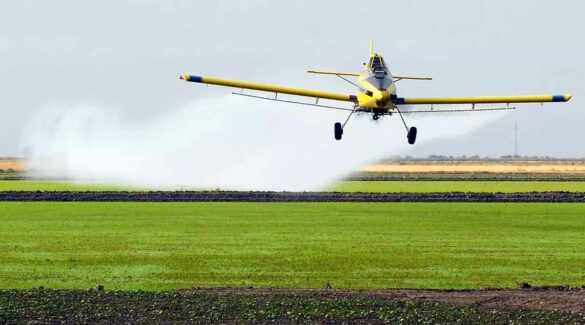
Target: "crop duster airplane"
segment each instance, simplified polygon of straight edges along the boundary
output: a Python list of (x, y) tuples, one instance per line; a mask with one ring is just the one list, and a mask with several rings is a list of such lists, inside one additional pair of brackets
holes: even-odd
[[(240, 88), (241, 92), (233, 94), (276, 101), (350, 111), (349, 115), (343, 124), (338, 122), (334, 124), (334, 135), (336, 140), (341, 140), (346, 125), (352, 115), (359, 112), (372, 114), (373, 120), (378, 120), (380, 116), (386, 115), (399, 114), (407, 133), (408, 144), (415, 144), (417, 133), (417, 127), (408, 127), (403, 115), (408, 113), (437, 112), (465, 112), (516, 109), (510, 106), (511, 103), (527, 103), (566, 102), (571, 99), (571, 95), (541, 95), (507, 96), (457, 97), (419, 98), (398, 96), (396, 83), (401, 80), (432, 80), (432, 78), (422, 77), (395, 76), (391, 74), (382, 56), (374, 52), (373, 41), (370, 47), (370, 56), (361, 73), (334, 72), (324, 71), (306, 71), (310, 73), (336, 76), (357, 87), (357, 94), (344, 94), (279, 86), (241, 81), (229, 80), (206, 76), (199, 76), (184, 74), (179, 79), (192, 82)], [(279, 99), (278, 94), (285, 94), (315, 98), (315, 103), (310, 103)], [(350, 102), (353, 104), (353, 108), (344, 108), (319, 104), (319, 99)], [(469, 109), (446, 109), (434, 110), (433, 105), (446, 105), (472, 105)], [(243, 89), (275, 93), (274, 97), (257, 96), (243, 93)], [(486, 104), (504, 104), (508, 106), (497, 108), (480, 108), (476, 109), (476, 105), (484, 105)], [(411, 105), (431, 105), (430, 109), (413, 109)], [(357, 77), (357, 83), (350, 81), (345, 77)], [(409, 104), (409, 110), (400, 110)]]

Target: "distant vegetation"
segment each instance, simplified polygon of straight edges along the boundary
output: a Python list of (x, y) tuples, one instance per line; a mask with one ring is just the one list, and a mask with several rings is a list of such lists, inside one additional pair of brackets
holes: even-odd
[(15, 180), (22, 179), (26, 176), (21, 172), (10, 169), (6, 169), (8, 170), (0, 170), (0, 180)]

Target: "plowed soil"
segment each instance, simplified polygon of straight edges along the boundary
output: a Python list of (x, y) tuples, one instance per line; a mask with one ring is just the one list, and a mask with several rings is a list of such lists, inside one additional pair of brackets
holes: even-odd
[(459, 306), (476, 306), (501, 310), (527, 309), (534, 310), (558, 310), (576, 312), (585, 312), (585, 288), (572, 288), (564, 286), (550, 286), (546, 287), (533, 287), (522, 289), (491, 289), (469, 290), (441, 290), (407, 289), (354, 290), (291, 289), (193, 289), (179, 290), (184, 294), (216, 293), (235, 296), (242, 295), (267, 298), (274, 295), (291, 295), (296, 297), (317, 298), (325, 299), (329, 298), (342, 299), (372, 299), (376, 298), (391, 299), (417, 300), (433, 302), (441, 302)]
[(74, 192), (68, 191), (58, 192), (23, 192), (0, 192), (0, 201), (55, 201), (62, 202), (75, 201), (98, 202), (585, 202), (585, 193), (571, 192), (540, 192), (518, 193), (461, 193), (457, 192), (435, 193), (360, 193), (326, 192), (239, 192), (217, 191), (185, 191), (169, 192), (165, 191), (153, 192)]
[(99, 290), (51, 290), (45, 289), (0, 291), (0, 323), (136, 323), (140, 324), (177, 323), (201, 324), (218, 323), (285, 323), (336, 324), (343, 323), (376, 324), (388, 323), (417, 324), (581, 324), (585, 323), (585, 291), (580, 289), (558, 288), (537, 288), (525, 290), (480, 290), (458, 291), (407, 290), (346, 291), (332, 290), (276, 289), (196, 289), (160, 292), (111, 292)]

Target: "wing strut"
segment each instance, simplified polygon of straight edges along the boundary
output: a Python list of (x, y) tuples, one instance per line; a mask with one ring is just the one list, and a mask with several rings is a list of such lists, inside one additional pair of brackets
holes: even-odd
[(505, 107), (483, 108), (475, 109), (476, 108), (468, 109), (433, 109), (431, 105), (431, 109), (423, 110), (417, 110), (403, 111), (402, 114), (421, 113), (447, 113), (470, 112), (478, 112), (497, 111), (514, 110), (517, 108), (515, 107)]
[(423, 81), (434, 80), (430, 77), (419, 77), (401, 76), (394, 76), (394, 81), (397, 82), (401, 80), (414, 80)]
[(273, 98), (255, 95), (249, 94), (245, 94), (242, 92), (232, 92), (232, 94), (240, 96), (253, 98), (266, 100), (285, 103), (294, 104), (298, 104), (302, 105), (309, 106), (324, 108), (339, 110), (348, 111), (354, 111), (354, 109), (338, 107), (334, 106), (324, 105), (318, 104), (318, 97), (317, 99), (316, 104), (297, 101), (288, 100), (280, 99), (278, 97), (278, 93), (275, 93), (275, 97)]

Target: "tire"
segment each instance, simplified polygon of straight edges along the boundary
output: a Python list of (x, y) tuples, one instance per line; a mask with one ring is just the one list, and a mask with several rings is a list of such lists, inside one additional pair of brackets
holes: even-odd
[(411, 127), (408, 132), (407, 136), (408, 140), (408, 143), (412, 145), (416, 142), (417, 132), (417, 128), (415, 127)]
[(339, 123), (335, 123), (334, 128), (335, 139), (337, 140), (341, 140), (342, 139), (343, 131), (341, 124), (341, 123), (337, 122)]

